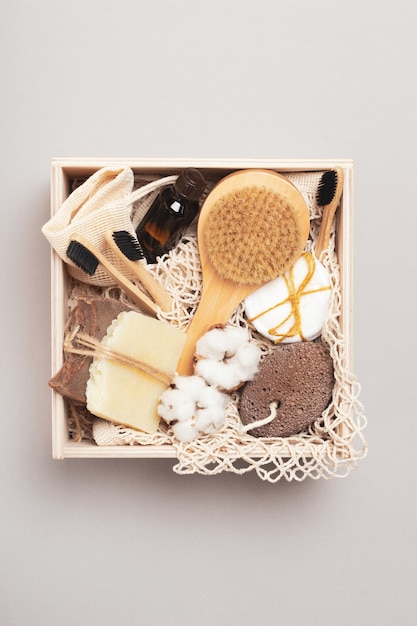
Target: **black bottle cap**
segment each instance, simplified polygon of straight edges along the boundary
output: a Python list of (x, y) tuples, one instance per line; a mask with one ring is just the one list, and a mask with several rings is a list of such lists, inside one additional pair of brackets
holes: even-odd
[(195, 168), (185, 168), (179, 175), (175, 183), (175, 188), (178, 193), (190, 200), (198, 200), (201, 196), (205, 189), (207, 184), (206, 180), (201, 172)]

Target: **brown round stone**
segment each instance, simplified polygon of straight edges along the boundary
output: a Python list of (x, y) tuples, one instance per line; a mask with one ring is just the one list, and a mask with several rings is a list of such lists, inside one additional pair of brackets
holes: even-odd
[(241, 420), (244, 425), (266, 418), (270, 413), (270, 402), (277, 402), (277, 411), (275, 419), (268, 424), (249, 431), (255, 437), (288, 437), (304, 430), (319, 417), (330, 402), (334, 385), (334, 374), (332, 358), (323, 344), (312, 342), (300, 342), (276, 346), (272, 353), (263, 359), (256, 377), (242, 388), (239, 409)]

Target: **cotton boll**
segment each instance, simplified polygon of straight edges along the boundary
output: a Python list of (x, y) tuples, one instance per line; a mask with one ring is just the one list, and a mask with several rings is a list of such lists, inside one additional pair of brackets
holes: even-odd
[(232, 390), (241, 382), (240, 375), (240, 369), (233, 366), (230, 361), (226, 362), (213, 361), (208, 359), (202, 359), (197, 362), (195, 368), (196, 372), (206, 380), (210, 385), (226, 390)]
[(198, 409), (196, 413), (196, 425), (199, 430), (205, 433), (212, 433), (219, 429), (224, 423), (226, 415), (226, 411), (227, 397), (222, 393), (213, 387), (206, 386), (201, 395), (198, 402)]
[(180, 390), (175, 388), (166, 390), (161, 396), (159, 404), (157, 408), (158, 415), (168, 422), (171, 422), (175, 420), (183, 421), (192, 419), (195, 411), (195, 403), (187, 394)]
[(233, 326), (225, 326), (227, 327), (215, 328), (210, 330), (197, 341), (196, 348), (196, 354), (200, 357), (219, 361), (223, 359), (225, 355), (229, 356), (233, 355), (242, 343), (249, 340), (248, 332), (244, 328)]
[(260, 349), (250, 341), (250, 336), (247, 329), (237, 326), (229, 326), (209, 330), (197, 343), (196, 351), (197, 357), (195, 368), (195, 373), (205, 379), (210, 385), (229, 392), (237, 389), (245, 382), (252, 379), (257, 371), (261, 353)]
[[(172, 432), (177, 441), (185, 442), (192, 441), (202, 434), (213, 433), (224, 424), (226, 416), (226, 408), (228, 397), (215, 387), (210, 385), (204, 378), (196, 374), (192, 376), (175, 376), (171, 388), (166, 390), (161, 396), (158, 408), (158, 414), (164, 419), (171, 424)], [(213, 363), (219, 367), (219, 362), (202, 359), (207, 363)]]
[(206, 385), (202, 391), (198, 400), (197, 405), (198, 408), (208, 408), (214, 406), (219, 406), (223, 408), (225, 407), (227, 401), (227, 397), (217, 389), (213, 387)]
[(234, 326), (230, 326), (225, 329), (227, 346), (228, 351), (233, 354), (244, 344), (249, 341), (249, 336), (247, 330), (241, 327)]
[(204, 358), (197, 361), (195, 365), (195, 372), (210, 385), (216, 386), (219, 378), (219, 369), (218, 371), (219, 362), (216, 360), (211, 360)]
[(249, 342), (241, 345), (235, 355), (235, 360), (238, 364), (242, 372), (245, 377), (245, 381), (251, 380), (256, 373), (258, 369), (261, 352), (260, 348), (255, 344)]
[(203, 335), (196, 343), (196, 354), (200, 357), (218, 361), (222, 359), (224, 355), (224, 328), (214, 328)]
[(196, 425), (199, 431), (206, 434), (210, 434), (216, 432), (224, 424), (226, 416), (226, 412), (224, 407), (219, 405), (215, 405), (208, 408), (200, 409), (197, 411), (196, 420)]
[(180, 376), (178, 375), (174, 377), (173, 384), (180, 390), (195, 402), (197, 401), (202, 391), (206, 385), (205, 380), (199, 376)]
[(199, 434), (196, 424), (195, 420), (186, 420), (188, 421), (178, 422), (172, 425), (172, 430), (174, 435), (178, 440), (182, 442), (186, 442), (194, 440)]

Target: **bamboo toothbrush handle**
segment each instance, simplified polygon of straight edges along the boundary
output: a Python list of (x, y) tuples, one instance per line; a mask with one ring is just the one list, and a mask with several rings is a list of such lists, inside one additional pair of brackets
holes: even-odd
[(342, 168), (336, 168), (338, 175), (337, 183), (334, 195), (332, 200), (329, 204), (324, 206), (322, 212), (322, 218), (320, 228), (314, 250), (316, 258), (319, 259), (323, 251), (327, 249), (329, 245), (331, 228), (336, 211), (338, 207), (342, 192), (344, 177)]
[(129, 266), (152, 297), (162, 310), (166, 312), (171, 310), (172, 300), (171, 296), (169, 294), (160, 284), (148, 271), (140, 261), (131, 261), (124, 256), (124, 260), (127, 261)]
[(103, 257), (103, 261), (99, 258), (100, 263), (106, 271), (131, 298), (139, 307), (144, 308), (153, 315), (156, 316), (158, 311), (158, 306), (145, 294), (135, 285), (128, 280), (128, 279)]
[(139, 307), (144, 308), (153, 315), (156, 316), (158, 311), (158, 306), (145, 294), (135, 285), (130, 281), (128, 279), (103, 257), (103, 261), (99, 258), (100, 263), (106, 271), (131, 298)]
[(323, 251), (327, 249), (329, 244), (330, 238), (330, 233), (333, 220), (336, 211), (337, 205), (335, 202), (333, 202), (323, 208), (322, 219), (320, 228), (316, 242), (315, 247), (315, 255), (317, 259), (319, 259)]
[(171, 297), (158, 281), (154, 278), (140, 261), (133, 261), (127, 258), (119, 248), (114, 240), (111, 232), (106, 233), (106, 240), (112, 250), (126, 265), (137, 277), (161, 309), (163, 311), (168, 311), (171, 309), (172, 301)]
[(79, 236), (74, 237), (74, 239), (86, 247), (94, 255), (105, 270), (115, 281), (130, 297), (139, 307), (144, 309), (149, 313), (156, 317), (158, 310), (157, 305), (146, 295), (113, 266), (103, 254), (86, 240)]
[(330, 238), (330, 233), (332, 222), (334, 215), (334, 211), (330, 212), (325, 210), (329, 207), (332, 207), (332, 205), (328, 205), (328, 207), (324, 207), (322, 216), (322, 220), (318, 236), (316, 241), (315, 250), (315, 255), (318, 260), (323, 252), (328, 247)]

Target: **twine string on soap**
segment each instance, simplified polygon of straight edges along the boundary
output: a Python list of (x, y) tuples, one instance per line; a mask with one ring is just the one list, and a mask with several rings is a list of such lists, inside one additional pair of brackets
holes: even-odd
[[(99, 357), (107, 359), (134, 369), (137, 369), (167, 386), (171, 384), (172, 380), (172, 376), (149, 364), (109, 348), (99, 341), (87, 334), (80, 332), (78, 325), (74, 330), (65, 337), (64, 344), (64, 351), (85, 356)], [(83, 347), (76, 347), (77, 344)]]

